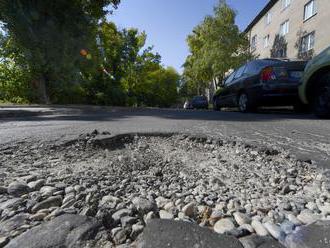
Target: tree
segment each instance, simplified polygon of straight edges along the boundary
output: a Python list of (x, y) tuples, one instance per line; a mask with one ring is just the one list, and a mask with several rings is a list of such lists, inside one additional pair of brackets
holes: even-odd
[(20, 50), (15, 47), (11, 38), (10, 37), (0, 33), (0, 101), (8, 101), (18, 103), (23, 103), (30, 102), (34, 100), (33, 89), (31, 83), (31, 75), (28, 67), (24, 57), (21, 53)]
[(216, 84), (223, 79), (225, 74), (228, 70), (236, 67), (254, 57), (249, 50), (249, 42), (245, 34), (240, 32), (238, 27), (235, 23), (236, 12), (223, 0), (221, 0), (218, 5), (214, 8), (214, 12), (212, 16), (207, 16), (202, 23), (195, 27), (191, 35), (188, 36), (187, 40), (190, 50), (190, 55), (188, 56), (184, 65), (184, 76), (186, 83), (190, 84), (192, 88), (196, 89), (196, 93), (200, 94), (210, 83)]
[(119, 0), (58, 0), (54, 1), (40, 0), (0, 0), (0, 21), (4, 23), (5, 30), (12, 39), (16, 47), (20, 49), (30, 67), (31, 72), (37, 80), (40, 100), (42, 102), (48, 103), (52, 93), (63, 84), (76, 81), (79, 74), (78, 65), (82, 59), (80, 55), (80, 51), (86, 51), (95, 42), (93, 39), (96, 25), (103, 16), (107, 13), (106, 6), (111, 5), (115, 7), (119, 4)]
[(287, 55), (287, 43), (285, 37), (281, 35), (277, 34), (275, 37), (272, 49), (271, 50), (271, 58), (285, 58)]

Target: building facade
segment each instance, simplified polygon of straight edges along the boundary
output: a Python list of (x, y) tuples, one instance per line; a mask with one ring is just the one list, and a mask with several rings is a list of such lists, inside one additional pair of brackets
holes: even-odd
[(320, 53), (321, 51), (330, 46), (330, 0), (270, 0), (268, 3), (249, 25), (245, 31), (248, 35), (250, 42), (251, 51), (260, 58), (269, 58), (271, 57), (297, 59), (308, 59)]

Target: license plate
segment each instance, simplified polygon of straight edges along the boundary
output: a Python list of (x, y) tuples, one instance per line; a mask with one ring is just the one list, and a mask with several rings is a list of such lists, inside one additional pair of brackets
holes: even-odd
[(303, 75), (303, 72), (301, 71), (291, 71), (290, 73), (290, 77), (293, 78), (297, 79), (301, 79)]

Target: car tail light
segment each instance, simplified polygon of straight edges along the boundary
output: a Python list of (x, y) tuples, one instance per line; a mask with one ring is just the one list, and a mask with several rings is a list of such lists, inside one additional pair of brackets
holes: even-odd
[(276, 80), (276, 75), (272, 67), (266, 67), (268, 68), (263, 69), (261, 73), (261, 81), (265, 82), (266, 81)]
[(288, 78), (288, 73), (286, 69), (282, 67), (268, 67), (264, 69), (263, 69), (261, 73), (261, 81), (264, 82), (273, 81), (279, 79), (284, 79)]

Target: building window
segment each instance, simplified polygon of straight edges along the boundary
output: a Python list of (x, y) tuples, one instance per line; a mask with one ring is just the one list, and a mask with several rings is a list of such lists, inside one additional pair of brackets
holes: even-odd
[(300, 53), (304, 53), (308, 52), (314, 48), (315, 40), (315, 32), (313, 32), (306, 35), (307, 36), (302, 37), (301, 42), (300, 49)]
[(304, 6), (304, 20), (307, 20), (313, 16), (317, 13), (316, 10), (316, 5), (315, 0), (313, 0), (309, 2)]
[(265, 17), (265, 21), (266, 25), (269, 25), (271, 23), (272, 17), (271, 13), (267, 13)]
[(285, 21), (285, 22), (281, 24), (280, 29), (280, 33), (283, 37), (284, 36), (289, 33), (289, 20)]
[(284, 9), (288, 7), (291, 3), (291, 0), (282, 0), (282, 9)]
[(265, 48), (269, 47), (270, 37), (270, 35), (268, 35), (264, 37), (264, 48)]
[(256, 49), (257, 43), (257, 35), (254, 35), (251, 40), (251, 49), (254, 50)]

